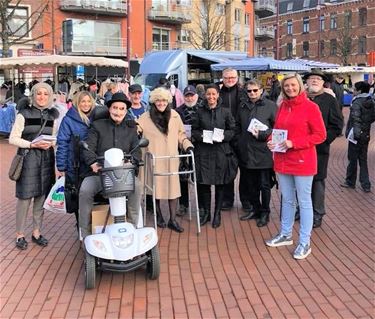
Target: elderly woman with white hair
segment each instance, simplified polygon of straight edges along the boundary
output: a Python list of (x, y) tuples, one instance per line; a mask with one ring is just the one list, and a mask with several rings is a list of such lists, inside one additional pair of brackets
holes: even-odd
[[(179, 115), (176, 111), (171, 109), (172, 97), (171, 93), (167, 90), (163, 88), (157, 88), (150, 93), (150, 111), (146, 112), (137, 120), (139, 131), (150, 141), (147, 150), (155, 156), (174, 156), (179, 155), (178, 148), (188, 151), (194, 147), (185, 134), (183, 123)], [(175, 219), (178, 199), (181, 195), (178, 175), (173, 175), (169, 176), (155, 176), (157, 223), (159, 228), (165, 228), (166, 226), (172, 230), (178, 232), (183, 232), (184, 230)], [(177, 172), (179, 167), (179, 158), (169, 158), (167, 159), (157, 159), (155, 166), (155, 172), (160, 173)], [(167, 226), (160, 210), (160, 199), (168, 200), (169, 206), (170, 218)]]
[(32, 88), (29, 105), (22, 109), (18, 113), (9, 138), (9, 143), (18, 147), (18, 154), (24, 155), (24, 159), (23, 166), (20, 178), (16, 181), (16, 195), (17, 199), (16, 210), (16, 247), (22, 250), (26, 249), (28, 245), (24, 234), (28, 208), (33, 198), (33, 222), (32, 241), (38, 245), (44, 247), (48, 245), (48, 240), (41, 235), (42, 220), (44, 211), (43, 206), (45, 199), (55, 180), (55, 159), (53, 146), (54, 142), (42, 140), (35, 142), (32, 141), (40, 135), (55, 135), (56, 131), (56, 122), (55, 120), (58, 116), (58, 111), (52, 107), (53, 99), (53, 92), (51, 86), (45, 83), (38, 83)]

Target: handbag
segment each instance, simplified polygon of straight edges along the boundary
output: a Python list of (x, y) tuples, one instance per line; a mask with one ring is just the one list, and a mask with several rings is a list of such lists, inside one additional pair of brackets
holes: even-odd
[(23, 166), (24, 159), (27, 154), (28, 154), (29, 150), (27, 149), (26, 149), (21, 153), (23, 154), (18, 154), (18, 151), (17, 153), (14, 157), (11, 163), (9, 170), (8, 175), (11, 180), (16, 181), (20, 178)]
[[(24, 159), (27, 154), (28, 154), (29, 150), (30, 149), (23, 149), (19, 148), (11, 163), (8, 173), (9, 178), (13, 181), (18, 181), (21, 175)], [(39, 136), (40, 134), (43, 130), (46, 124), (47, 120), (45, 120), (42, 125), (36, 136)]]

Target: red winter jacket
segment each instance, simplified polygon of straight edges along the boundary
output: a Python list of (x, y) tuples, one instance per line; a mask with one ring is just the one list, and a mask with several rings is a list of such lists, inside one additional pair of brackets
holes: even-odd
[(289, 100), (283, 100), (276, 116), (275, 129), (284, 129), (288, 131), (287, 139), (292, 141), (293, 147), (284, 153), (274, 152), (274, 170), (279, 173), (284, 174), (307, 176), (311, 176), (317, 174), (317, 157), (315, 145), (322, 143), (326, 138), (326, 129), (318, 105), (308, 99), (305, 92), (298, 96)]

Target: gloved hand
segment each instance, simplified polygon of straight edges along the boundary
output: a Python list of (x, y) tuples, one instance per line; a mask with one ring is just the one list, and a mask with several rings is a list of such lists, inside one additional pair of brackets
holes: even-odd
[(193, 146), (189, 146), (185, 151), (188, 155), (190, 152), (190, 151), (194, 151), (194, 147)]

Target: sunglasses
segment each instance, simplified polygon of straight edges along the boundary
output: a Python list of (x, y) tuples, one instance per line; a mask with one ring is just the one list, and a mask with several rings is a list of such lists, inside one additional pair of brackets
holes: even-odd
[(259, 91), (259, 89), (247, 89), (248, 94), (249, 93), (254, 92), (255, 93)]

